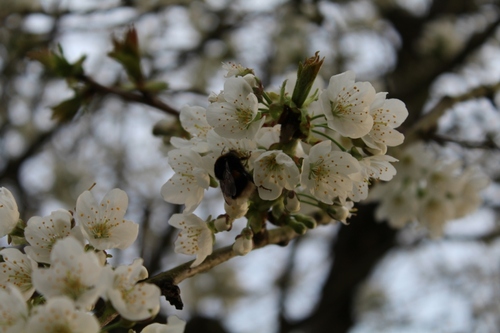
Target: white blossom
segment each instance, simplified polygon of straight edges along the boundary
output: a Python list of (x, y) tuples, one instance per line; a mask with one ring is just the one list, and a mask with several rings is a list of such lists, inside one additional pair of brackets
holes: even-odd
[(417, 216), (418, 221), (428, 229), (429, 235), (433, 238), (437, 238), (442, 236), (445, 224), (450, 220), (454, 218), (454, 207), (452, 202), (443, 197), (430, 195), (420, 203), (416, 218)]
[(30, 332), (25, 330), (26, 323), (28, 318), (28, 307), (19, 289), (18, 289), (12, 285), (5, 289), (0, 289), (0, 332), (5, 333), (21, 333)]
[[(415, 221), (427, 229), (431, 237), (435, 238), (441, 236), (447, 221), (462, 217), (476, 208), (481, 202), (480, 191), (486, 187), (489, 182), (488, 178), (476, 170), (464, 169), (459, 161), (450, 161), (441, 158), (421, 143), (408, 147), (397, 155), (400, 161), (397, 165), (397, 174), (391, 182), (386, 184), (377, 184), (370, 192), (369, 199), (380, 201), (375, 217), (379, 220), (387, 220), (392, 227), (403, 228), (408, 222)], [(373, 173), (383, 180), (388, 180), (392, 178), (394, 171), (384, 172), (383, 164), (388, 165), (389, 157), (377, 156), (377, 160), (386, 159)]]
[(371, 148), (379, 149), (379, 145), (382, 144), (388, 146), (397, 146), (402, 144), (404, 140), (404, 135), (396, 130), (394, 129), (401, 125), (408, 116), (408, 112), (404, 103), (397, 99), (386, 99), (386, 92), (376, 93), (375, 99), (370, 107), (370, 113), (373, 118), (373, 126), (369, 133), (361, 139)]
[(139, 281), (148, 277), (148, 273), (145, 267), (141, 264), (144, 262), (140, 258), (135, 260), (131, 265), (122, 265), (113, 270), (108, 266), (106, 267), (102, 281), (106, 288), (103, 298), (110, 301), (117, 312), (124, 318), (131, 321), (139, 321), (154, 317), (159, 312), (160, 306), (160, 290), (156, 285)]
[[(59, 210), (52, 212), (49, 216), (43, 217), (35, 216), (29, 219), (25, 231), (26, 241), (31, 245), (24, 248), (25, 252), (39, 263), (50, 263), (50, 253), (55, 242), (72, 234), (72, 228), (71, 224), (72, 216), (70, 212), (66, 210)], [(77, 232), (73, 232), (74, 235)]]
[(208, 227), (207, 223), (194, 214), (184, 215), (186, 214), (173, 214), (167, 223), (174, 227), (180, 229), (175, 245), (175, 252), (190, 255), (197, 255), (196, 260), (191, 264), (191, 268), (197, 266), (203, 262), (207, 256), (211, 254), (213, 249), (213, 233)]
[(10, 191), (6, 187), (1, 187), (0, 190), (0, 238), (10, 233), (15, 227), (19, 219), (20, 214), (19, 213), (17, 204), (14, 197)]
[(347, 220), (347, 219), (351, 217), (351, 211), (354, 206), (354, 202), (352, 201), (348, 201), (341, 205), (335, 205), (335, 213), (333, 217), (338, 221), (342, 222), (344, 224), (348, 225)]
[(303, 161), (303, 168), (301, 185), (317, 199), (327, 204), (332, 204), (335, 198), (345, 199), (352, 191), (352, 181), (349, 177), (349, 175), (360, 171), (359, 162), (348, 153), (332, 150), (332, 145), (330, 141), (324, 141), (311, 147), (309, 154)]
[(11, 284), (16, 286), (22, 293), (25, 299), (28, 300), (33, 294), (35, 290), (33, 285), (31, 276), (33, 271), (37, 266), (36, 262), (20, 251), (14, 248), (6, 248), (0, 251), (0, 254), (3, 258), (4, 262), (0, 263), (0, 287), (5, 289)]
[(96, 333), (100, 332), (100, 326), (96, 317), (89, 313), (76, 310), (75, 305), (71, 300), (65, 297), (50, 298), (45, 304), (34, 307), (31, 315), (27, 324), (26, 332), (33, 333), (53, 333), (57, 332), (72, 333)]
[(435, 153), (427, 147), (421, 142), (403, 148), (397, 156), (399, 160), (398, 166), (398, 174), (403, 178), (407, 177), (411, 179), (424, 179), (427, 175), (434, 167), (438, 158)]
[(61, 296), (65, 296), (73, 300), (78, 308), (83, 309), (90, 309), (95, 303), (102, 292), (103, 286), (100, 282), (102, 267), (97, 256), (94, 252), (85, 252), (82, 244), (73, 237), (67, 237), (56, 242), (51, 253), (51, 264), (50, 268), (38, 268), (33, 271), (33, 283), (37, 291), (44, 295), (46, 299)]
[(78, 197), (76, 205), (76, 213), (75, 218), (83, 229), (85, 235), (89, 242), (95, 249), (102, 250), (115, 248), (124, 249), (130, 246), (136, 240), (138, 233), (138, 224), (124, 219), (125, 214), (128, 206), (128, 196), (123, 190), (117, 189), (113, 189), (105, 195), (99, 205), (90, 191), (85, 191)]
[(328, 122), (328, 126), (346, 137), (355, 138), (359, 138), (367, 134), (371, 130), (373, 123), (373, 119), (369, 112), (369, 108), (375, 97), (375, 90), (369, 82), (354, 82), (355, 75), (352, 71), (348, 71), (334, 76), (330, 79), (329, 86), (321, 94), (319, 98), (322, 104), (323, 112)]
[(416, 197), (416, 188), (411, 185), (399, 189), (400, 183), (394, 181), (386, 184), (377, 184), (370, 192), (369, 199), (377, 198), (381, 201), (376, 210), (375, 215), (376, 219), (380, 221), (386, 220), (389, 224), (391, 226), (398, 229), (403, 227), (408, 223), (415, 220), (418, 208)]
[(353, 181), (353, 196), (350, 198), (357, 202), (367, 198), (368, 194), (368, 186), (371, 179), (389, 181), (396, 175), (396, 168), (390, 162), (397, 162), (397, 159), (388, 155), (375, 155), (371, 156), (365, 157), (358, 162), (361, 168), (358, 179), (355, 175), (350, 175), (350, 177)]
[(279, 197), (283, 189), (293, 190), (300, 183), (300, 172), (297, 166), (291, 157), (281, 151), (274, 150), (262, 153), (255, 161), (254, 168), (254, 181), (258, 189), (259, 195), (263, 200), (273, 200)]
[[(428, 172), (426, 172), (424, 176), (419, 179), (414, 177), (414, 181), (421, 182), (423, 187), (424, 185), (433, 196), (446, 197), (453, 197), (455, 194), (460, 195), (461, 186), (461, 182), (459, 181), (461, 172), (461, 164), (458, 160), (451, 163), (444, 163), (439, 161), (435, 161)], [(420, 181), (424, 179), (424, 183)]]
[(240, 64), (237, 64), (233, 62), (230, 61), (226, 63), (222, 62), (222, 68), (228, 72), (225, 76), (227, 78), (244, 74), (248, 69), (244, 67)]
[(416, 50), (420, 53), (426, 56), (431, 57), (450, 58), (459, 52), (463, 47), (467, 39), (459, 27), (459, 24), (449, 16), (444, 16), (439, 19), (433, 20), (424, 26), (421, 36), (417, 42)]
[(201, 156), (197, 153), (189, 149), (177, 149), (169, 152), (168, 157), (169, 163), (175, 173), (161, 188), (161, 193), (165, 201), (176, 204), (185, 204), (185, 213), (190, 213), (194, 211), (203, 198), (205, 189), (208, 189), (210, 182), (210, 177), (208, 171), (203, 167), (204, 163)]
[(180, 110), (179, 119), (183, 128), (190, 134), (195, 137), (206, 138), (207, 132), (213, 127), (208, 124), (206, 116), (206, 109), (202, 107), (198, 106), (185, 106)]
[(279, 142), (279, 139), (281, 131), (281, 124), (278, 124), (272, 127), (264, 127), (260, 128), (256, 135), (255, 140), (260, 147), (265, 147), (267, 150), (273, 144)]
[(460, 195), (456, 195), (454, 200), (455, 212), (455, 218), (460, 218), (472, 212), (479, 207), (482, 201), (480, 191), (486, 188), (489, 184), (490, 180), (487, 176), (475, 169), (471, 168), (465, 170), (459, 179), (460, 187)]
[(209, 147), (206, 141), (206, 134), (213, 128), (208, 123), (206, 117), (206, 109), (199, 106), (185, 106), (180, 110), (179, 119), (182, 126), (191, 136), (190, 140), (178, 137), (172, 137), (169, 142), (176, 148), (188, 148), (200, 153), (205, 153), (209, 151)]
[(252, 87), (244, 77), (228, 78), (224, 85), (224, 91), (219, 98), (219, 101), (222, 97), (224, 101), (210, 103), (207, 109), (207, 121), (219, 135), (229, 138), (240, 139), (244, 138), (253, 139), (262, 124), (262, 120), (258, 119), (259, 112), (258, 111), (259, 104), (256, 96), (253, 92)]

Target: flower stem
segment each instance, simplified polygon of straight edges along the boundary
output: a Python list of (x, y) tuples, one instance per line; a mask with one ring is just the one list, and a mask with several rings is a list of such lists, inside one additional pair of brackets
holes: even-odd
[(312, 130), (312, 132), (325, 137), (332, 141), (334, 143), (344, 152), (348, 151), (339, 143), (334, 139), (324, 133), (320, 132), (316, 130)]
[(316, 119), (323, 118), (321, 117), (326, 118), (325, 115), (321, 114), (314, 116), (310, 119), (311, 121)]

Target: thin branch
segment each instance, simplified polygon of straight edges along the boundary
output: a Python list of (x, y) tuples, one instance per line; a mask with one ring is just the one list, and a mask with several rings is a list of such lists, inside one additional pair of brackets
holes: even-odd
[(479, 86), (463, 94), (455, 96), (444, 96), (430, 111), (420, 118), (418, 122), (404, 133), (406, 138), (404, 143), (409, 143), (419, 138), (423, 133), (427, 133), (436, 126), (439, 119), (445, 112), (458, 103), (487, 96), (493, 96), (496, 92), (500, 90), (500, 82), (492, 85)]
[[(184, 280), (195, 275), (205, 272), (229, 260), (237, 255), (232, 249), (232, 245), (218, 249), (209, 256), (199, 265), (195, 267), (190, 267), (194, 260), (188, 262), (154, 276), (146, 281), (162, 286), (165, 283), (177, 285)], [(263, 238), (256, 241), (254, 238), (254, 250), (260, 248), (273, 244), (282, 245), (286, 244), (298, 236), (290, 227), (286, 226), (266, 231)]]
[[(205, 272), (229, 260), (238, 255), (232, 250), (232, 246), (227, 246), (213, 252), (213, 254), (209, 256), (199, 265), (195, 267), (190, 267), (194, 259), (169, 270), (158, 274), (145, 280), (145, 282), (153, 283), (160, 287), (163, 295), (174, 305), (179, 309), (182, 309), (182, 302), (180, 298), (180, 293), (177, 285), (184, 280), (195, 275)], [(265, 231), (263, 235), (258, 235), (254, 236), (254, 250), (270, 245), (285, 245), (298, 236), (290, 227), (287, 226)], [(106, 323), (110, 322), (118, 316), (117, 311), (108, 315), (106, 319)]]
[(462, 147), (472, 149), (483, 149), (500, 150), (500, 147), (490, 138), (488, 138), (484, 141), (470, 141), (462, 140), (438, 134), (434, 134), (431, 139), (440, 144), (449, 143), (454, 143)]
[(83, 75), (78, 78), (83, 82), (86, 83), (90, 88), (98, 93), (115, 95), (120, 97), (126, 101), (130, 102), (134, 102), (143, 104), (148, 105), (169, 114), (173, 115), (177, 117), (180, 112), (167, 104), (163, 102), (154, 96), (145, 93), (139, 94), (121, 89), (114, 87), (110, 87), (102, 85), (86, 75)]

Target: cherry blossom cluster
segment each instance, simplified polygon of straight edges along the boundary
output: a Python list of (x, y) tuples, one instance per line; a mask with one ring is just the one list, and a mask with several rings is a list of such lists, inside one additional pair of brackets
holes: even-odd
[(386, 220), (392, 227), (401, 228), (412, 222), (416, 222), (428, 230), (430, 236), (435, 238), (442, 236), (446, 222), (463, 217), (477, 209), (482, 201), (480, 193), (489, 183), (488, 177), (475, 168), (464, 168), (459, 161), (448, 161), (438, 158), (437, 154), (423, 144), (419, 143), (406, 148), (398, 154), (400, 161), (397, 166), (398, 173), (391, 182), (377, 184), (370, 193), (369, 199), (381, 202), (376, 211), (376, 218), (381, 221)]
[[(74, 214), (67, 210), (58, 210), (45, 217), (33, 216), (25, 223), (19, 219), (18, 206), (11, 192), (5, 188), (0, 188), (0, 237), (8, 236), (13, 245), (28, 244), (24, 248), (24, 253), (13, 247), (5, 248), (0, 251), (3, 260), (0, 264), (0, 331), (21, 333), (62, 332), (96, 333), (102, 331), (99, 321), (92, 311), (99, 299), (105, 300), (107, 309), (113, 309), (124, 319), (130, 322), (146, 320), (156, 316), (160, 308), (160, 290), (156, 285), (140, 282), (149, 276), (140, 259), (134, 260), (132, 264), (114, 268), (107, 264), (107, 249), (125, 249), (135, 241), (138, 233), (138, 224), (124, 219), (129, 200), (125, 192), (119, 189), (112, 189), (99, 204), (89, 190), (79, 196)], [(184, 331), (184, 322), (176, 317), (170, 317), (167, 325), (153, 324), (143, 329), (143, 333), (160, 332), (160, 327), (169, 327), (169, 332), (178, 333)]]
[[(354, 203), (367, 198), (369, 183), (374, 180), (391, 180), (397, 172), (392, 163), (398, 160), (386, 154), (387, 148), (402, 144), (405, 136), (395, 129), (406, 119), (408, 112), (402, 101), (386, 98), (387, 93), (377, 93), (369, 82), (356, 82), (354, 72), (348, 71), (331, 77), (327, 88), (321, 89), (320, 79), (315, 79), (322, 62), (316, 55), (301, 66), (296, 76), (284, 82), (279, 92), (265, 92), (261, 82), (251, 69), (230, 63), (223, 66), (227, 73), (223, 91), (209, 95), (207, 107), (185, 106), (180, 113), (180, 123), (188, 135), (182, 138), (173, 136), (170, 141), (173, 148), (168, 154), (169, 164), (175, 173), (162, 188), (162, 195), (167, 202), (185, 205), (183, 213), (173, 215), (168, 223), (181, 230), (175, 246), (175, 252), (198, 256), (191, 266), (199, 265), (212, 251), (215, 233), (231, 229), (234, 220), (246, 215), (248, 223), (236, 240), (233, 248), (236, 253), (243, 255), (252, 250), (252, 235), (262, 229), (262, 222), (255, 216), (270, 216), (270, 222), (280, 226), (288, 225), (300, 234), (317, 223), (305, 214), (305, 208), (311, 206), (344, 223), (351, 213)], [(218, 183), (225, 200), (225, 213), (205, 221), (193, 213), (203, 199), (208, 187), (216, 187)], [(241, 167), (234, 160), (235, 156), (240, 157)]]

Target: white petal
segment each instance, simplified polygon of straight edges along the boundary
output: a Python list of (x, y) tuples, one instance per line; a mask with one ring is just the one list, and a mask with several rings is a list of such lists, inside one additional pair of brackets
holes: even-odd
[(17, 204), (12, 194), (7, 188), (1, 187), (0, 190), (0, 238), (8, 234), (13, 230), (17, 223), (19, 219), (20, 214), (19, 213)]

